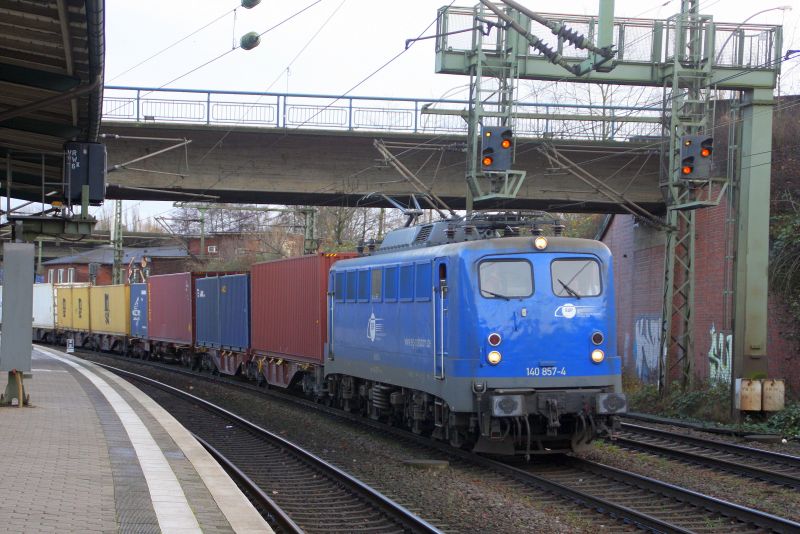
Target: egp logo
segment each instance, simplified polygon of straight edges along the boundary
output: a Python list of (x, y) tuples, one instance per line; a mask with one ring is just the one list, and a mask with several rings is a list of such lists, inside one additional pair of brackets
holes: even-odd
[(372, 342), (383, 337), (383, 332), (382, 319), (375, 316), (372, 312), (368, 320), (367, 331), (367, 338)]
[(372, 313), (368, 321), (367, 337), (370, 341), (374, 342), (376, 337), (377, 329), (377, 324), (375, 315)]
[(574, 304), (568, 303), (558, 307), (555, 311), (555, 317), (563, 317), (569, 319), (571, 319), (575, 317), (577, 313), (577, 308)]

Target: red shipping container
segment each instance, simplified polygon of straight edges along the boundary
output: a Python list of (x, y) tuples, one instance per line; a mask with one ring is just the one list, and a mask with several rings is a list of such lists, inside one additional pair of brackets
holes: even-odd
[(280, 357), (292, 360), (323, 363), (324, 344), (327, 338), (327, 290), (328, 272), (333, 263), (341, 259), (356, 257), (354, 253), (339, 254), (324, 254), (310, 255), (256, 264), (251, 268), (251, 345), (254, 352), (262, 355)]
[(193, 326), (194, 320), (193, 277), (192, 273), (175, 273), (177, 274), (155, 275), (148, 278), (148, 339), (186, 345), (194, 345), (194, 333)]

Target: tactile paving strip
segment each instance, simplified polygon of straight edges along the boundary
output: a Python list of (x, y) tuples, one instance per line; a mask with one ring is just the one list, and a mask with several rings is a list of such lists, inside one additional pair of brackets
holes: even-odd
[(120, 532), (161, 532), (152, 503), (149, 490), (134, 449), (120, 420), (106, 399), (84, 376), (70, 368), (69, 372), (75, 377), (93, 404), (108, 444), (109, 457), (114, 481), (115, 506)]

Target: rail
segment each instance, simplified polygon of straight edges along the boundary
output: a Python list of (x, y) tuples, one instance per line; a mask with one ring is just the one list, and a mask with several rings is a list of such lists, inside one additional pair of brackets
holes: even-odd
[[(286, 93), (105, 86), (103, 103), (103, 120), (143, 123), (172, 123), (288, 129), (307, 129), (343, 131), (388, 132), (440, 135), (444, 134), (465, 135), (468, 127), (464, 117), (468, 104), (467, 100), (430, 99)], [(516, 107), (515, 131), (518, 136), (534, 138), (609, 141), (653, 140), (661, 137), (661, 107), (521, 102)]]

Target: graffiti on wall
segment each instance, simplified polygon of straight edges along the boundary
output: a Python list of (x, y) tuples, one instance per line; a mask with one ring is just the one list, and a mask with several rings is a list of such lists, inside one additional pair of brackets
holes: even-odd
[(708, 354), (709, 362), (709, 378), (711, 382), (715, 382), (730, 383), (731, 379), (732, 351), (732, 335), (717, 330), (713, 322), (710, 331), (710, 346)]
[(661, 319), (660, 316), (654, 316), (647, 315), (638, 317), (635, 323), (634, 351), (637, 377), (644, 383), (657, 383), (659, 372), (658, 360), (660, 349)]

